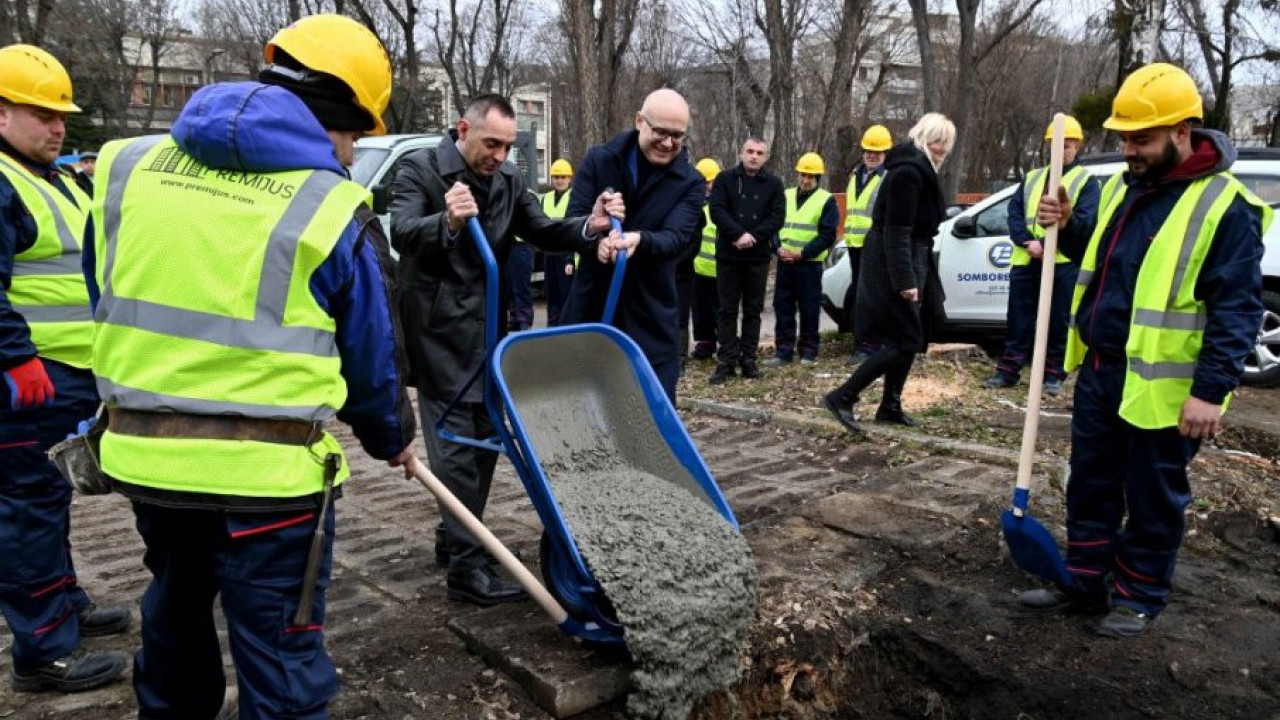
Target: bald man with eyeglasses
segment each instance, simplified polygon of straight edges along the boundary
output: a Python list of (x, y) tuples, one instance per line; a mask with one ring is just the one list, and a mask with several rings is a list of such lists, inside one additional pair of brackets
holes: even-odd
[(577, 214), (585, 201), (610, 188), (622, 193), (627, 212), (622, 239), (613, 241), (601, 240), (601, 251), (594, 256), (583, 256), (564, 315), (566, 323), (597, 322), (601, 319), (617, 253), (628, 252), (627, 274), (613, 324), (638, 343), (673, 404), (680, 365), (678, 334), (678, 304), (675, 275), (677, 262), (696, 240), (694, 230), (701, 217), (706, 183), (690, 162), (684, 145), (690, 129), (690, 110), (684, 98), (672, 89), (660, 89), (648, 95), (634, 119), (634, 129), (623, 132), (606, 143), (589, 149), (574, 178), (569, 215)]

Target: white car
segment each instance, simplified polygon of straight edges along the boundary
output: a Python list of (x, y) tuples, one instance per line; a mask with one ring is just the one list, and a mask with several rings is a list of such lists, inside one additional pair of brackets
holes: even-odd
[[(400, 162), (407, 154), (416, 150), (434, 148), (440, 143), (444, 136), (440, 134), (401, 134), (397, 135), (374, 136), (362, 138), (356, 142), (354, 163), (350, 169), (352, 180), (369, 188), (373, 196), (373, 208), (378, 214), (387, 239), (391, 234), (389, 208), (391, 197), (391, 186)], [(543, 280), (540, 256), (536, 256), (532, 281), (536, 284)], [(514, 164), (518, 159), (518, 148), (512, 148), (508, 161)], [(389, 252), (396, 261), (400, 256), (392, 247)]]
[(356, 142), (354, 163), (350, 169), (352, 180), (370, 189), (374, 197), (374, 209), (379, 214), (386, 236), (390, 238), (390, 222), (388, 208), (390, 201), (390, 187), (399, 163), (405, 155), (416, 150), (435, 148), (444, 136), (437, 134), (403, 134), (365, 137)]
[[(1007, 219), (1008, 203), (1018, 186), (1012, 184), (942, 223), (935, 239), (935, 253), (946, 298), (944, 305), (945, 321), (941, 327), (931, 327), (931, 337), (959, 336), (976, 338), (988, 349), (996, 347), (1005, 330), (1010, 263), (1013, 245), (1008, 236)], [(1263, 387), (1280, 386), (1280, 222), (1275, 222), (1264, 238), (1265, 252), (1262, 262), (1265, 312), (1254, 351), (1246, 360), (1242, 383)], [(1240, 157), (1231, 170), (1242, 182), (1272, 207), (1280, 209), (1280, 149), (1240, 149)], [(852, 327), (850, 308), (846, 308), (850, 277), (849, 265), (842, 254), (823, 275), (823, 307), (844, 331)], [(1126, 167), (1118, 153), (1084, 158), (1083, 162), (1101, 183)]]

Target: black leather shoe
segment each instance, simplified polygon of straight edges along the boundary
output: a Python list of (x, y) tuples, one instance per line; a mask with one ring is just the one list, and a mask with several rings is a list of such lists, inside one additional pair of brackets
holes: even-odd
[(1110, 609), (1105, 599), (1094, 599), (1074, 593), (1069, 593), (1056, 587), (1044, 589), (1038, 589), (1021, 592), (1018, 596), (1018, 603), (1021, 610), (1029, 614), (1098, 614), (1105, 613)]
[(1154, 620), (1154, 616), (1139, 612), (1130, 607), (1122, 605), (1116, 605), (1097, 625), (1094, 630), (1101, 636), (1124, 639), (1141, 636), (1147, 632)]
[(128, 629), (131, 623), (131, 612), (125, 607), (112, 607), (100, 608), (91, 602), (88, 606), (78, 612), (79, 631), (81, 637), (100, 637), (123, 633)]
[(451, 571), (447, 579), (447, 595), (450, 600), (470, 602), (483, 607), (504, 603), (522, 602), (529, 598), (520, 586), (499, 576), (488, 566), (470, 569), (457, 573)]
[(875, 418), (875, 422), (898, 424), (910, 427), (915, 427), (919, 425), (918, 421), (907, 415), (900, 409), (885, 408), (881, 407), (876, 411)]
[(755, 361), (751, 360), (752, 361), (744, 361), (741, 365), (741, 376), (746, 379), (758, 379), (761, 377), (761, 373)]
[(1018, 378), (1002, 373), (998, 372), (984, 380), (982, 387), (986, 389), (999, 389), (1013, 387), (1018, 384)]
[(833, 395), (829, 393), (823, 397), (823, 405), (835, 418), (843, 426), (850, 432), (860, 436), (865, 434), (858, 424), (852, 410), (841, 405)]
[(85, 691), (105, 684), (119, 677), (127, 666), (127, 655), (117, 652), (88, 652), (71, 654), (30, 672), (20, 672), (15, 668), (12, 674), (12, 687), (15, 692), (36, 692), (51, 691), (67, 693)]
[[(442, 544), (436, 544), (434, 550), (435, 562), (438, 567), (449, 567), (451, 559), (451, 554), (446, 545)], [(496, 566), (500, 564), (492, 555), (486, 552), (485, 554), (487, 563), (492, 566)], [(519, 560), (523, 559), (522, 552), (518, 549), (508, 547), (509, 551)]]
[(715, 385), (724, 383), (735, 377), (735, 371), (732, 365), (720, 364), (715, 370), (708, 380), (709, 384)]

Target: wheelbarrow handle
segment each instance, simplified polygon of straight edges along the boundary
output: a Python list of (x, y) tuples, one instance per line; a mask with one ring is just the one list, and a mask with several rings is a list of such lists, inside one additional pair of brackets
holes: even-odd
[(431, 492), (448, 511), (461, 521), (468, 531), (481, 542), (484, 547), (512, 576), (530, 596), (557, 625), (563, 625), (569, 617), (567, 612), (525, 566), (498, 540), (496, 536), (459, 501), (417, 458), (413, 457), (409, 461), (410, 468), (418, 481)]
[[(618, 254), (615, 260), (615, 269), (611, 281), (602, 318), (602, 324), (612, 324), (625, 275), (628, 258), (627, 253), (623, 252)], [(611, 218), (612, 229), (621, 236), (623, 232), (621, 221), (616, 218)]]

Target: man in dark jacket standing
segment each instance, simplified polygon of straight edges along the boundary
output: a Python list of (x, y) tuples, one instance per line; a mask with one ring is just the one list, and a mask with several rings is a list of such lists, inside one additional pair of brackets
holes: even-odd
[[(689, 128), (689, 110), (686, 101), (672, 89), (661, 89), (649, 94), (635, 118), (635, 129), (622, 133), (605, 144), (590, 148), (575, 177), (569, 214), (583, 214), (592, 198), (611, 188), (620, 190), (628, 210), (621, 241), (609, 241), (615, 252), (626, 250), (631, 258), (613, 324), (636, 341), (651, 364), (668, 397), (674, 402), (680, 364), (678, 341), (678, 300), (676, 286), (676, 265), (696, 241), (694, 230), (702, 216), (701, 209), (705, 193), (703, 177), (690, 165), (683, 143)], [(565, 313), (567, 323), (600, 321), (614, 267), (593, 253), (584, 255)]]
[[(741, 365), (743, 377), (751, 379), (759, 377), (756, 361), (760, 328), (773, 242), (785, 222), (786, 206), (783, 184), (780, 179), (763, 168), (769, 157), (769, 147), (761, 138), (750, 138), (741, 146), (739, 166), (718, 175), (713, 185), (710, 201), (711, 222), (717, 227), (716, 259), (720, 306), (717, 336), (719, 346), (717, 367), (709, 381), (714, 385), (733, 378), (737, 367)], [(739, 336), (738, 313), (740, 305), (742, 310), (741, 336)]]
[[(516, 236), (547, 252), (596, 254), (597, 235), (609, 231), (609, 211), (622, 216), (621, 198), (601, 194), (576, 217), (554, 221), (544, 214), (539, 199), (528, 191), (516, 167), (505, 161), (516, 138), (515, 113), (508, 101), (497, 95), (481, 95), (471, 100), (457, 126), (438, 147), (408, 155), (395, 180), (391, 209), (393, 246), (399, 253), (399, 305), (431, 469), (477, 518), (483, 515), (498, 453), (442, 440), (435, 434), (436, 423), (445, 416), (444, 427), (461, 437), (486, 438), (495, 432), (483, 401), (483, 379), (474, 382), (445, 418), (450, 403), (472, 377), (481, 371), (485, 355), (485, 268), (477, 246), (463, 231), (466, 219), (478, 216), (501, 269)], [(522, 600), (524, 591), (494, 573), (479, 542), (452, 516), (445, 512), (436, 539), (437, 562), (448, 565), (448, 597), (484, 605)], [(501, 325), (502, 301), (493, 316)]]

